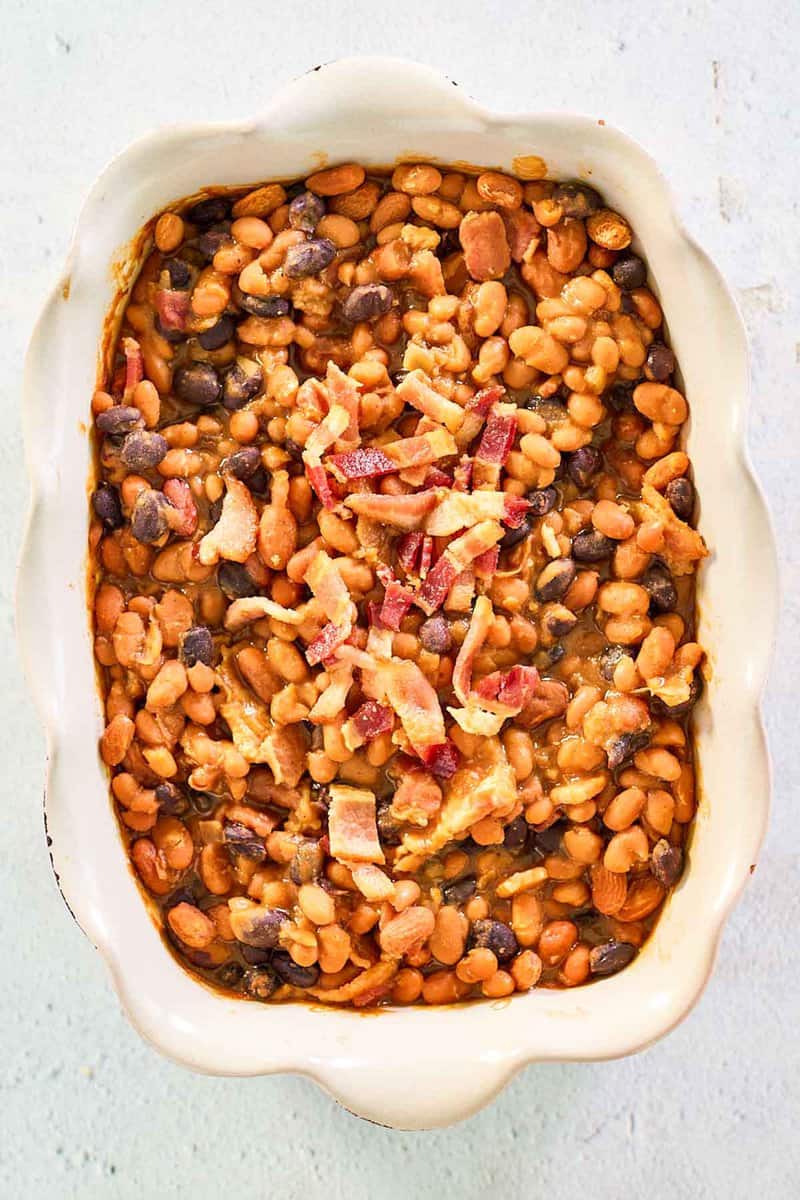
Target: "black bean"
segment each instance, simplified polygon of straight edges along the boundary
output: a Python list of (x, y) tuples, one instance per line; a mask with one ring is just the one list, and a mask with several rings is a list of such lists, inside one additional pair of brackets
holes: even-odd
[(658, 382), (666, 382), (674, 372), (676, 365), (675, 355), (671, 349), (662, 343), (653, 342), (649, 349), (645, 365), (645, 374), (651, 379)]
[(319, 976), (319, 968), (315, 965), (306, 967), (298, 965), (286, 951), (276, 951), (272, 958), (272, 966), (277, 975), (283, 982), (298, 988), (307, 988), (315, 985)]
[(224, 562), (218, 567), (217, 578), (218, 585), (227, 598), (231, 600), (259, 594), (259, 588), (243, 564), (231, 562)]
[(457, 905), (465, 902), (475, 895), (477, 888), (477, 881), (475, 876), (466, 876), (442, 887), (442, 898), (447, 905)]
[(270, 486), (270, 475), (264, 466), (260, 465), (247, 481), (248, 489), (254, 494), (258, 496), (266, 496)]
[(224, 459), (219, 468), (222, 475), (230, 475), (240, 480), (248, 480), (261, 464), (261, 454), (259, 448), (252, 446), (247, 446), (235, 452)]
[(333, 242), (326, 238), (311, 239), (303, 244), (291, 246), (288, 250), (284, 260), (284, 274), (291, 279), (303, 278), (320, 273), (333, 261), (336, 253), (336, 248)]
[(170, 506), (167, 500), (160, 491), (147, 489), (140, 493), (134, 505), (131, 517), (131, 527), (134, 537), (139, 541), (146, 544), (152, 544), (160, 540), (169, 528), (167, 512)]
[(680, 520), (689, 521), (694, 509), (694, 486), (686, 476), (670, 481), (665, 490), (665, 496), (675, 514)]
[(557, 644), (546, 650), (546, 665), (554, 665), (560, 661), (566, 654), (566, 647)]
[(139, 409), (132, 406), (119, 404), (112, 407), (98, 414), (96, 418), (97, 429), (104, 434), (118, 436), (129, 433), (133, 430), (144, 426), (144, 420)]
[(574, 580), (577, 572), (574, 561), (570, 558), (557, 558), (547, 564), (536, 579), (535, 592), (538, 599), (543, 602), (548, 602), (562, 599)]
[(612, 940), (592, 948), (589, 957), (590, 972), (594, 975), (605, 976), (616, 973), (628, 964), (636, 955), (637, 951), (635, 946), (630, 943)]
[(178, 786), (165, 780), (155, 788), (155, 795), (159, 805), (160, 814), (175, 816), (180, 816), (187, 812), (189, 805), (186, 795)]
[(633, 389), (634, 385), (631, 383), (616, 383), (604, 397), (615, 412), (631, 412), (635, 411), (635, 405), (633, 399)]
[(235, 362), (225, 376), (223, 383), (223, 404), (229, 411), (235, 411), (248, 403), (258, 394), (263, 382), (263, 373), (260, 365), (248, 359), (241, 359)]
[(677, 590), (671, 575), (665, 566), (653, 565), (643, 574), (639, 581), (648, 593), (650, 597), (650, 610), (655, 613), (663, 613), (675, 610), (678, 601)]
[(272, 957), (272, 949), (262, 949), (250, 946), (243, 943), (239, 943), (240, 953), (245, 962), (251, 965), (259, 965), (269, 963)]
[(609, 681), (613, 680), (614, 671), (621, 658), (625, 653), (623, 646), (616, 644), (607, 644), (600, 653), (598, 660), (599, 669), (602, 677)]
[(168, 911), (183, 902), (196, 907), (196, 898), (193, 892), (187, 887), (182, 887), (171, 893), (164, 903), (165, 910)]
[(652, 851), (650, 867), (653, 875), (664, 888), (671, 888), (683, 872), (683, 855), (681, 849), (662, 838), (657, 842)]
[(191, 279), (191, 270), (188, 264), (180, 258), (171, 258), (163, 261), (162, 267), (168, 271), (171, 289), (182, 290), (188, 289)]
[(263, 1001), (268, 1001), (281, 984), (273, 968), (265, 964), (261, 966), (252, 967), (245, 971), (242, 980), (243, 991), (254, 1000)]
[(325, 214), (325, 205), (323, 199), (308, 191), (302, 191), (290, 202), (288, 217), (290, 228), (312, 234), (317, 225)]
[(164, 458), (168, 452), (169, 446), (165, 438), (158, 433), (146, 430), (135, 430), (126, 436), (120, 451), (120, 459), (129, 469), (139, 472), (156, 467)]
[(598, 210), (602, 205), (601, 197), (594, 189), (581, 182), (567, 182), (557, 185), (552, 195), (552, 199), (559, 205), (566, 217), (584, 219)]
[(368, 283), (353, 288), (342, 304), (342, 314), (346, 322), (353, 324), (374, 319), (388, 312), (392, 305), (394, 297), (391, 288), (383, 284), (375, 283)]
[(199, 662), (208, 666), (212, 665), (214, 654), (214, 645), (211, 632), (206, 626), (198, 625), (190, 628), (179, 635), (179, 659), (186, 667), (192, 667)]
[(124, 521), (119, 494), (116, 488), (111, 484), (104, 482), (99, 484), (92, 497), (92, 504), (94, 512), (107, 530), (114, 530), (122, 527)]
[(607, 746), (608, 767), (612, 770), (616, 769), (632, 759), (636, 752), (648, 745), (650, 738), (650, 732), (646, 730), (634, 733), (622, 733)]
[(457, 229), (446, 230), (440, 231), (440, 240), (434, 252), (439, 259), (445, 258), (452, 254), (460, 251), (461, 247)]
[(588, 487), (592, 478), (600, 469), (602, 462), (602, 456), (599, 450), (592, 446), (585, 446), (568, 455), (566, 467), (568, 475), (578, 487), (584, 489)]
[(516, 937), (508, 925), (498, 920), (490, 918), (486, 918), (473, 921), (470, 937), (470, 947), (488, 948), (493, 951), (499, 961), (506, 961), (511, 958), (517, 953), (519, 948)]
[(629, 291), (645, 286), (647, 275), (646, 266), (642, 259), (633, 253), (629, 253), (617, 259), (612, 266), (611, 274), (614, 283), (624, 291)]
[(528, 516), (536, 518), (546, 515), (554, 509), (558, 502), (558, 492), (553, 486), (540, 489), (536, 489), (526, 494), (526, 498), (531, 505)]
[(197, 335), (197, 340), (204, 349), (211, 351), (219, 349), (233, 338), (235, 331), (235, 325), (233, 319), (228, 315), (224, 314), (210, 327)]
[(187, 366), (179, 367), (174, 374), (173, 389), (180, 400), (198, 406), (209, 407), (218, 403), (222, 393), (222, 387), (216, 369), (209, 363), (198, 362)]
[(612, 540), (595, 529), (587, 529), (578, 533), (572, 541), (572, 556), (580, 562), (596, 562), (608, 557), (613, 553), (616, 543)]
[(530, 514), (527, 513), (520, 525), (516, 528), (509, 528), (502, 538), (499, 544), (502, 549), (511, 549), (520, 543), (532, 533), (532, 520)]
[(194, 204), (186, 212), (186, 217), (191, 223), (202, 226), (209, 226), (225, 220), (229, 214), (229, 203), (224, 197), (211, 197)]
[(300, 885), (314, 881), (319, 877), (323, 869), (325, 860), (325, 854), (318, 841), (311, 839), (305, 839), (297, 846), (289, 868), (290, 879), (296, 884)]
[(424, 621), (419, 631), (420, 640), (424, 648), (431, 653), (440, 655), (447, 654), (452, 647), (452, 636), (449, 624), (443, 614), (437, 614)]
[(520, 815), (513, 820), (505, 827), (503, 844), (506, 849), (520, 849), (526, 842), (530, 828), (524, 817)]
[(246, 293), (234, 294), (241, 308), (253, 315), (263, 318), (270, 318), (288, 315), (291, 306), (288, 301), (278, 296), (269, 296), (263, 297), (250, 295)]
[(241, 822), (226, 820), (223, 823), (223, 839), (230, 853), (234, 856), (240, 856), (255, 862), (262, 862), (266, 857), (266, 848), (263, 840)]
[(541, 615), (541, 622), (544, 632), (551, 638), (555, 639), (564, 637), (576, 626), (578, 618), (576, 614), (561, 604), (554, 603), (546, 606)]

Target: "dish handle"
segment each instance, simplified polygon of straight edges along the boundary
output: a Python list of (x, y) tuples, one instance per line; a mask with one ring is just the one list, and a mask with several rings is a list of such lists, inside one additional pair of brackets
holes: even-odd
[(483, 129), (486, 123), (479, 110), (456, 84), (429, 67), (409, 61), (390, 57), (345, 58), (316, 67), (283, 88), (256, 123), (285, 133), (322, 135), (326, 130), (347, 128), (354, 121), (398, 128), (427, 118), (439, 125), (444, 117), (465, 129)]

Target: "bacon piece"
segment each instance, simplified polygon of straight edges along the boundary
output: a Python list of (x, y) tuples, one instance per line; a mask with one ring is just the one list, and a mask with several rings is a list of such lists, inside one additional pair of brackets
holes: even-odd
[(477, 821), (491, 815), (501, 820), (508, 818), (518, 804), (516, 781), (502, 745), (496, 737), (482, 740), (472, 756), (461, 764), (444, 787), (445, 798), (437, 817), (425, 830), (405, 832), (394, 863), (394, 869), (406, 872), (413, 871), (452, 840), (462, 838)]
[[(513, 520), (518, 520), (519, 504), (508, 502), (519, 500), (501, 491), (486, 490), (470, 493), (454, 491), (445, 496), (425, 521), (425, 531), (434, 536), (447, 537), (460, 530), (472, 527), (482, 520), (506, 521), (510, 512)], [(519, 502), (524, 506), (523, 513), (530, 507), (528, 500)]]
[(343, 738), (348, 749), (354, 750), (371, 741), (383, 733), (392, 731), (394, 727), (394, 714), (390, 708), (373, 700), (367, 700), (360, 706), (349, 720), (345, 722), (342, 728)]
[(465, 449), (479, 434), (493, 405), (505, 394), (505, 390), (497, 384), (479, 391), (468, 401), (464, 411), (464, 417), (462, 425), (458, 432), (457, 440), (460, 447)]
[(331, 403), (331, 409), (338, 406), (345, 410), (348, 415), (348, 423), (341, 435), (341, 441), (349, 445), (357, 445), (360, 439), (359, 428), (359, 415), (360, 393), (354, 380), (344, 373), (334, 361), (328, 360), (325, 383)]
[(428, 574), (416, 599), (417, 604), (430, 616), (441, 605), (456, 577), (470, 566), (474, 560), (497, 543), (503, 535), (503, 528), (496, 520), (483, 520), (450, 544)]
[(335, 506), (335, 500), (328, 477), (322, 464), (321, 457), (349, 428), (351, 418), (346, 408), (339, 404), (334, 404), (326, 415), (308, 437), (302, 457), (307, 477), (315, 493), (325, 508), (330, 509)]
[(339, 626), (329, 622), (323, 628), (318, 636), (312, 640), (306, 649), (305, 656), (309, 665), (316, 665), (330, 658), (338, 648), (344, 644), (350, 635), (352, 627), (351, 625)]
[(454, 775), (458, 767), (459, 759), (459, 753), (454, 743), (448, 739), (443, 743), (427, 748), (421, 752), (420, 757), (432, 774), (440, 778), (449, 779)]
[(383, 447), (383, 454), (396, 464), (396, 469), (402, 469), (427, 466), (440, 458), (448, 457), (457, 453), (457, 447), (454, 439), (448, 431), (440, 428), (417, 436), (400, 439)]
[(174, 513), (167, 511), (167, 518), (173, 533), (182, 538), (191, 537), (196, 531), (198, 524), (198, 516), (197, 507), (190, 486), (186, 480), (176, 477), (165, 481), (162, 491), (169, 501)]
[(222, 559), (243, 564), (255, 550), (258, 530), (258, 515), (250, 492), (246, 485), (231, 475), (226, 475), (226, 492), (220, 517), (216, 524), (200, 541), (198, 551), (199, 562), (205, 566), (210, 566)]
[(503, 672), (494, 672), (480, 680), (472, 690), (472, 695), (484, 701), (493, 701), (518, 714), (528, 703), (537, 691), (539, 684), (539, 674), (535, 667), (518, 664)]
[(238, 631), (246, 625), (264, 617), (270, 617), (289, 625), (300, 625), (305, 621), (305, 615), (302, 611), (285, 608), (267, 597), (253, 596), (234, 600), (229, 606), (225, 615), (225, 628), (231, 631)]
[(124, 393), (126, 398), (130, 395), (138, 384), (144, 377), (144, 368), (142, 351), (139, 343), (136, 339), (129, 337), (123, 337), (121, 343), (125, 359)]
[(407, 375), (396, 389), (396, 395), (402, 400), (446, 427), (451, 433), (455, 433), (461, 426), (464, 414), (460, 406), (436, 392), (423, 372), (417, 369)]
[(326, 510), (332, 510), (337, 504), (325, 469), (320, 462), (305, 462), (305, 471), (309, 483), (320, 502)]
[(438, 488), (442, 487), (449, 488), (453, 486), (453, 480), (450, 475), (436, 467), (431, 467), (427, 472), (424, 479), (424, 488)]
[(472, 608), (476, 590), (476, 576), (473, 568), (469, 567), (457, 575), (451, 586), (442, 606), (447, 611), (468, 613)]
[(190, 292), (168, 289), (157, 289), (155, 297), (155, 305), (161, 327), (168, 331), (181, 331), (185, 330), (190, 307)]
[(319, 695), (309, 714), (308, 719), (312, 722), (318, 724), (326, 724), (336, 721), (344, 710), (348, 694), (353, 683), (353, 667), (349, 664), (343, 664), (336, 667), (329, 672), (330, 683)]
[(471, 689), (472, 671), (474, 659), (484, 643), (494, 619), (493, 607), (490, 599), (486, 596), (480, 596), (476, 600), (468, 630), (459, 650), (453, 669), (452, 682), (454, 692), (463, 705), (467, 704)]
[(511, 255), (514, 262), (528, 261), (539, 245), (541, 233), (541, 227), (536, 219), (530, 211), (521, 207), (514, 210), (504, 210), (503, 217)]
[(515, 529), (520, 528), (524, 521), (525, 517), (531, 506), (531, 502), (522, 498), (510, 495), (506, 493), (505, 511), (502, 519), (508, 528)]
[(413, 760), (405, 759), (402, 765), (402, 777), (394, 793), (390, 809), (391, 815), (398, 820), (420, 827), (425, 827), (436, 814), (441, 806), (443, 797), (442, 788), (431, 773), (413, 764)]
[(304, 580), (319, 602), (328, 620), (336, 625), (354, 624), (356, 619), (356, 610), (336, 561), (323, 551), (319, 551), (312, 560), (305, 573)]
[(391, 580), (386, 586), (385, 593), (379, 616), (380, 622), (384, 628), (396, 631), (400, 629), (401, 622), (411, 607), (414, 597), (412, 591), (396, 580)]
[(431, 565), (433, 554), (433, 537), (426, 534), (423, 538), (418, 568), (418, 572), (421, 579), (425, 578)]
[(328, 812), (328, 832), (331, 856), (344, 861), (384, 863), (385, 857), (379, 842), (376, 819), (376, 799), (374, 793), (366, 790), (333, 783), (329, 789), (330, 801)]
[(474, 561), (473, 568), (476, 578), (487, 580), (492, 579), (496, 571), (500, 553), (499, 546), (496, 546), (491, 549), (478, 556)]
[(469, 457), (463, 456), (456, 467), (454, 472), (453, 487), (454, 492), (464, 493), (469, 492), (472, 485), (473, 471), (473, 462)]
[(404, 530), (418, 529), (437, 502), (438, 496), (437, 492), (432, 490), (414, 494), (400, 495), (388, 495), (365, 493), (355, 493), (346, 497), (344, 504), (359, 515)]
[(372, 864), (362, 864), (353, 867), (351, 871), (353, 882), (368, 902), (380, 904), (393, 898), (395, 893), (395, 886), (392, 880), (378, 867)]
[(464, 708), (448, 707), (448, 711), (462, 730), (468, 734), (487, 738), (497, 736), (508, 716), (503, 713), (488, 712), (471, 700)]
[(641, 520), (659, 521), (663, 526), (664, 546), (659, 555), (673, 574), (682, 575), (691, 574), (694, 570), (697, 562), (707, 556), (709, 552), (701, 535), (687, 523), (678, 518), (668, 501), (651, 484), (646, 484), (642, 487), (641, 502), (637, 507), (637, 513)]
[(436, 692), (417, 664), (410, 661), (399, 661), (380, 664), (377, 672), (380, 684), (385, 687), (387, 699), (399, 718), (410, 743), (418, 754), (430, 747), (445, 743), (444, 719)]
[(397, 560), (400, 567), (407, 573), (413, 572), (418, 565), (423, 546), (424, 534), (420, 531), (412, 531), (399, 538), (396, 545)]
[(512, 448), (517, 428), (516, 406), (509, 404), (495, 403), (489, 415), (476, 456), (481, 462), (500, 465), (504, 464)]
[(346, 983), (336, 988), (306, 988), (303, 995), (311, 995), (318, 999), (327, 1003), (351, 1003), (360, 1007), (372, 1002), (387, 992), (390, 982), (399, 969), (399, 960), (392, 961), (382, 959)]
[(345, 481), (364, 478), (372, 478), (398, 471), (397, 464), (380, 449), (360, 447), (354, 450), (331, 456), (325, 462), (340, 480)]

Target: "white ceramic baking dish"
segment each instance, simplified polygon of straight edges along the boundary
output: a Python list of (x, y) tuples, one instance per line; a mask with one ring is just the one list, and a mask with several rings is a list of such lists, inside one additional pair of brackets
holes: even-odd
[[(758, 705), (776, 627), (777, 590), (773, 543), (764, 503), (750, 470), (743, 442), (748, 375), (745, 335), (734, 302), (715, 268), (679, 226), (665, 181), (639, 145), (598, 120), (561, 113), (497, 115), (475, 105), (459, 88), (422, 66), (392, 59), (344, 60), (315, 70), (285, 88), (256, 119), (234, 124), (166, 128), (137, 142), (106, 169), (84, 205), (64, 274), (36, 326), (27, 361), (24, 417), (33, 499), (19, 582), (19, 630), (35, 696), (47, 729), (49, 756), (46, 813), (54, 869), (67, 904), (110, 968), (116, 990), (132, 1023), (159, 1051), (195, 1070), (236, 1076), (288, 1071), (309, 1075), (353, 1111), (378, 1122), (408, 1128), (443, 1125), (465, 1117), (487, 1102), (521, 1067), (533, 1061), (605, 1059), (638, 1051), (664, 1034), (688, 1013), (709, 977), (723, 924), (752, 869), (768, 816), (769, 771)], [(509, 168), (526, 155), (543, 158), (551, 177), (588, 179), (631, 220), (654, 273), (693, 411), (689, 444), (701, 500), (701, 527), (714, 555), (700, 573), (700, 638), (709, 651), (711, 677), (696, 719), (703, 788), (686, 874), (642, 954), (622, 974), (584, 989), (533, 992), (508, 1001), (439, 1009), (390, 1010), (371, 1015), (302, 1006), (264, 1006), (221, 997), (189, 976), (166, 951), (128, 868), (95, 744), (102, 725), (85, 604), (89, 406), (104, 320), (120, 283), (134, 277), (138, 259), (129, 240), (158, 209), (209, 184), (231, 185), (306, 174), (324, 163), (355, 159), (378, 166), (418, 157)]]

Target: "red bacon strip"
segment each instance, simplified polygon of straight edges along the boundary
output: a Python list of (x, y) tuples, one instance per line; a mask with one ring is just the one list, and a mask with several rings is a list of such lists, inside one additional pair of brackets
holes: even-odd
[(493, 577), (497, 569), (500, 551), (497, 545), (477, 557), (474, 561), (473, 566), (474, 573), (477, 578), (487, 580)]
[(327, 465), (332, 469), (335, 475), (343, 481), (366, 478), (373, 478), (394, 472), (398, 469), (395, 463), (384, 454), (381, 449), (360, 447), (354, 450), (331, 456), (326, 461)]
[(458, 768), (459, 760), (459, 753), (454, 743), (449, 739), (442, 743), (425, 749), (420, 754), (421, 760), (434, 776), (447, 779), (451, 778)]
[(413, 530), (419, 528), (425, 517), (436, 505), (438, 497), (436, 491), (426, 491), (420, 493), (401, 495), (389, 495), (365, 493), (355, 493), (346, 497), (344, 503), (354, 512), (383, 524), (387, 524), (403, 530)]
[(162, 328), (168, 331), (181, 331), (185, 330), (190, 307), (190, 292), (168, 289), (158, 289), (155, 298), (155, 305)]
[(516, 409), (514, 405), (495, 403), (491, 410), (479, 446), (476, 457), (482, 463), (500, 466), (504, 465), (513, 446), (517, 428)]
[(397, 560), (400, 567), (407, 573), (413, 572), (417, 566), (421, 552), (425, 535), (420, 531), (412, 531), (399, 538), (396, 545)]
[(396, 395), (410, 405), (446, 427), (451, 433), (455, 433), (462, 424), (464, 412), (459, 405), (437, 393), (421, 370), (412, 370), (402, 381), (396, 390)]
[(455, 578), (468, 567), (482, 554), (493, 547), (503, 535), (503, 528), (497, 521), (487, 520), (477, 524), (450, 544), (428, 574), (416, 599), (417, 604), (429, 615), (442, 605)]
[(329, 622), (323, 628), (318, 636), (312, 640), (306, 649), (306, 659), (310, 666), (316, 665), (330, 658), (338, 648), (345, 643), (351, 631), (349, 626), (338, 626)]
[(426, 534), (423, 538), (421, 551), (418, 568), (418, 572), (421, 579), (425, 578), (430, 568), (433, 554), (433, 537)]
[(514, 529), (519, 528), (523, 523), (526, 514), (531, 506), (530, 502), (519, 497), (508, 495), (506, 496), (504, 516), (501, 519), (509, 528)]
[(453, 491), (465, 493), (469, 491), (472, 483), (473, 471), (473, 461), (469, 458), (464, 456), (455, 468), (452, 486)]
[(126, 397), (130, 395), (138, 384), (144, 377), (144, 368), (142, 351), (138, 341), (130, 337), (124, 337), (121, 344), (125, 358), (125, 367), (124, 390)]
[(517, 664), (505, 672), (494, 672), (480, 680), (472, 690), (473, 695), (483, 700), (494, 701), (517, 712), (521, 711), (537, 691), (539, 683), (539, 674), (535, 667)]
[(449, 488), (453, 486), (453, 480), (450, 475), (436, 467), (431, 467), (428, 471), (425, 477), (424, 484), (424, 488), (435, 488), (444, 487)]
[(336, 501), (329, 478), (322, 464), (318, 462), (305, 462), (305, 468), (306, 478), (323, 507), (328, 511), (336, 507)]
[(426, 466), (441, 458), (449, 457), (457, 453), (457, 446), (451, 434), (444, 429), (440, 428), (411, 437), (400, 439), (395, 442), (387, 444), (383, 449), (386, 456), (396, 464), (397, 469), (406, 469)]
[(462, 704), (466, 705), (471, 689), (472, 671), (474, 659), (484, 643), (494, 618), (492, 603), (487, 596), (480, 596), (476, 600), (468, 630), (460, 648), (454, 666), (452, 680), (454, 692)]
[(354, 380), (343, 373), (336, 363), (329, 359), (326, 376), (326, 386), (332, 408), (336, 405), (340, 406), (347, 412), (349, 419), (348, 425), (341, 434), (341, 441), (350, 445), (357, 445), (360, 439), (359, 428), (359, 410), (360, 394)]
[(394, 726), (394, 716), (392, 709), (373, 700), (366, 700), (356, 711), (351, 718), (353, 726), (364, 742), (373, 740), (384, 732), (390, 732)]
[(505, 392), (500, 386), (495, 385), (479, 391), (469, 400), (464, 411), (464, 419), (458, 434), (457, 441), (461, 447), (467, 447), (480, 433), (492, 406), (501, 399)]
[(165, 481), (162, 490), (176, 514), (174, 519), (170, 519), (170, 528), (180, 537), (189, 537), (196, 531), (198, 524), (198, 513), (194, 498), (187, 480), (175, 477)]
[(384, 597), (379, 616), (380, 624), (385, 628), (398, 632), (402, 621), (411, 607), (414, 597), (412, 592), (397, 580), (393, 580), (387, 584)]

